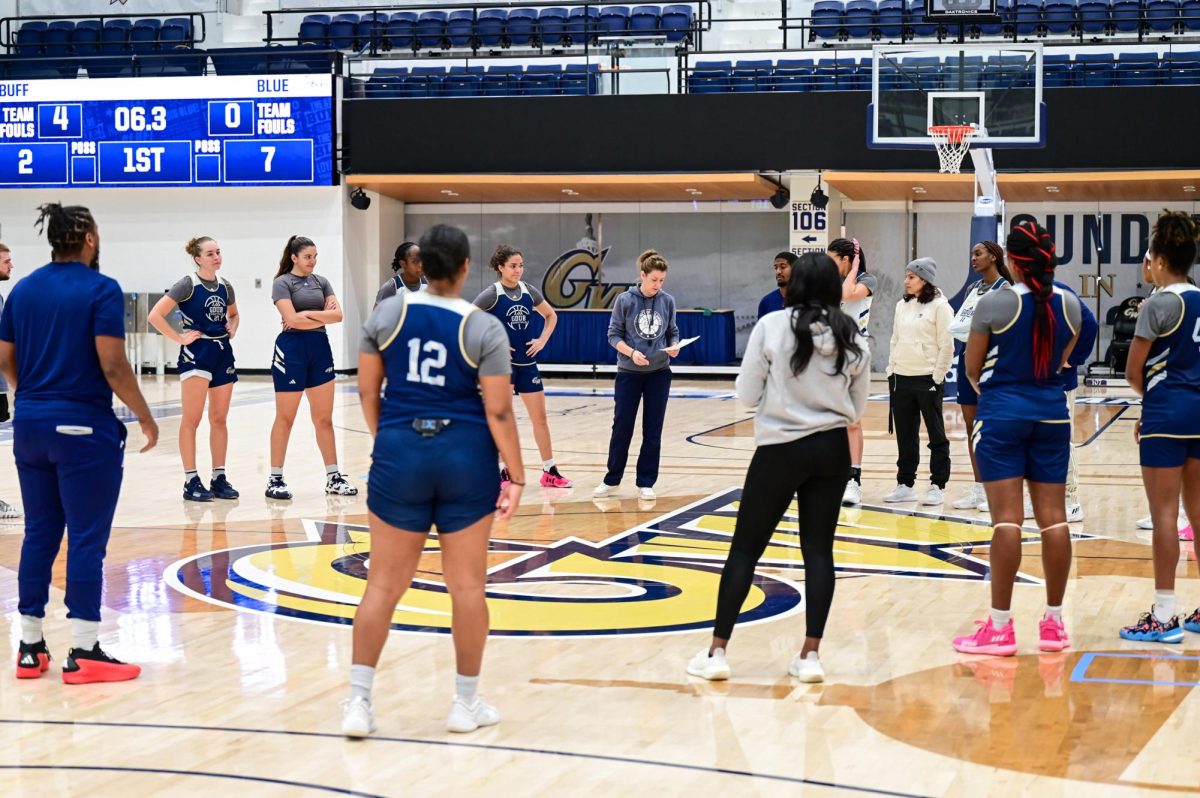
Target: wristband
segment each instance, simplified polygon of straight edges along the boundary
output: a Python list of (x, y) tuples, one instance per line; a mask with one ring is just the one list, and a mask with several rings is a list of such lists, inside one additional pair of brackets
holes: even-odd
[(510, 484), (522, 487), (523, 487), (527, 484), (524, 482), (518, 482), (510, 480), (509, 481)]

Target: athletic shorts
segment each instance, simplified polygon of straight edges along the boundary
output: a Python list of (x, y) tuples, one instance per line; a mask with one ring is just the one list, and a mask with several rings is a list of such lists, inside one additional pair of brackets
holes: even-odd
[(1200, 459), (1200, 438), (1143, 437), (1140, 440), (1140, 465), (1144, 467), (1159, 468), (1173, 468), (1182, 467), (1187, 459)]
[(961, 406), (978, 406), (978, 395), (968, 379), (966, 373), (965, 364), (960, 357), (956, 374), (956, 382), (957, 390), (956, 403)]
[(334, 363), (328, 337), (323, 329), (310, 331), (284, 331), (276, 338), (272, 368), (275, 392), (295, 392), (319, 386), (334, 379)]
[(208, 380), (210, 389), (238, 381), (231, 342), (226, 339), (208, 339), (202, 338), (181, 347), (178, 360), (178, 370), (181, 381), (188, 378), (197, 377)]
[(1065, 484), (1070, 453), (1071, 439), (1070, 423), (1064, 422), (976, 420), (973, 435), (976, 459), (981, 481), (989, 482), (1019, 477), (1035, 482)]
[(537, 364), (513, 365), (511, 378), (514, 395), (539, 392), (544, 390)]
[(500, 490), (497, 450), (487, 424), (452, 421), (436, 435), (426, 437), (415, 431), (409, 422), (396, 426), (381, 427), (375, 441), (368, 481), (367, 507), (387, 524), (404, 530), (423, 533), (435, 526), (439, 534), (454, 533), (495, 512)]

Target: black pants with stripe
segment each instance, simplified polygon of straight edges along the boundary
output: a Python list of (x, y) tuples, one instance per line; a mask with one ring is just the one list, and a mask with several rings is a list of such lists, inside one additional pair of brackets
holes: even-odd
[(950, 477), (951, 468), (950, 447), (945, 431), (943, 412), (944, 384), (935, 383), (932, 376), (911, 376), (893, 375), (889, 381), (891, 389), (891, 408), (898, 448), (897, 467), (897, 483), (914, 487), (920, 463), (920, 423), (924, 421), (929, 441), (931, 480), (932, 484), (944, 489)]

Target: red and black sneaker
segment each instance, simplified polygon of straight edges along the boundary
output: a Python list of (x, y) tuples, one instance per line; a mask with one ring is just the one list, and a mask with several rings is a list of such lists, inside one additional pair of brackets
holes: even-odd
[(62, 669), (62, 679), (67, 684), (82, 684), (98, 682), (114, 682), (130, 680), (138, 677), (141, 672), (140, 666), (133, 664), (126, 664), (112, 657), (103, 651), (97, 642), (92, 649), (71, 648)]
[(16, 668), (16, 678), (23, 679), (39, 678), (49, 667), (51, 657), (44, 639), (32, 644), (20, 643)]

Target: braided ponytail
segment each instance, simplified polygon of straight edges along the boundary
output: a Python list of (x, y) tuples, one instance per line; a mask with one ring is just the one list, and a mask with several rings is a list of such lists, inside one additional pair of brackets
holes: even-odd
[(1149, 257), (1162, 258), (1168, 270), (1179, 276), (1186, 277), (1197, 259), (1197, 241), (1200, 237), (1200, 225), (1188, 212), (1164, 210), (1156, 222), (1151, 234)]
[(1051, 374), (1051, 357), (1053, 350), (1055, 329), (1057, 322), (1049, 302), (1054, 290), (1054, 272), (1057, 265), (1055, 245), (1048, 232), (1033, 220), (1013, 227), (1007, 239), (1008, 256), (1016, 271), (1016, 277), (1028, 287), (1035, 300), (1035, 319), (1033, 341), (1033, 361), (1035, 376), (1040, 380), (1046, 380)]
[(35, 223), (38, 231), (45, 233), (55, 258), (64, 258), (80, 253), (86, 242), (86, 234), (95, 232), (96, 224), (89, 209), (82, 206), (64, 206), (59, 203), (47, 203), (38, 207), (39, 215)]

